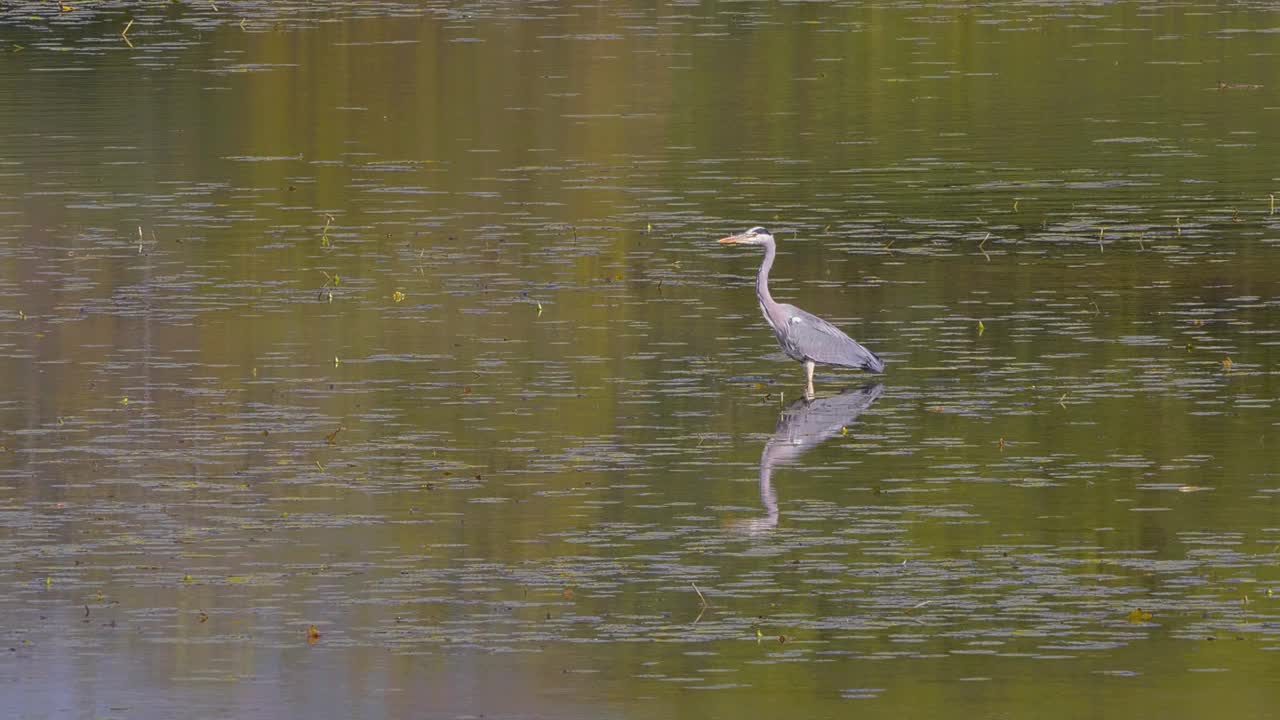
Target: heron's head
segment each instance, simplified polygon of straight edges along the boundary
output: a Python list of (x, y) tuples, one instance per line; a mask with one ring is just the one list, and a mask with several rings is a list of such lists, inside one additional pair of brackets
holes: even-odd
[(765, 228), (761, 226), (756, 226), (740, 234), (727, 237), (720, 239), (718, 243), (725, 244), (734, 244), (763, 245), (773, 240), (771, 233)]

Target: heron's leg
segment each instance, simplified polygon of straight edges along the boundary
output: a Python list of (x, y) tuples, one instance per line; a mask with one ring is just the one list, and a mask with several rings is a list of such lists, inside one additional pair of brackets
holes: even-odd
[(806, 389), (805, 393), (806, 399), (812, 400), (815, 396), (815, 393), (813, 383), (813, 375), (815, 367), (815, 362), (811, 360), (804, 361), (804, 366), (806, 378)]

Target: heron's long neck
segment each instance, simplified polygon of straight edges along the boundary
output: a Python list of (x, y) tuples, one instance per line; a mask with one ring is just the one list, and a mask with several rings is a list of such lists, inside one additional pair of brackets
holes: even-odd
[(765, 256), (757, 274), (756, 289), (757, 297), (762, 306), (768, 307), (774, 303), (768, 287), (768, 276), (776, 255), (776, 244), (771, 241), (765, 244)]

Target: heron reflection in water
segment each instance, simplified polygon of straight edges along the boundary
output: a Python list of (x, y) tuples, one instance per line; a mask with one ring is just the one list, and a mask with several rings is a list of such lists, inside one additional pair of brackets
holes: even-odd
[(840, 432), (849, 425), (881, 395), (884, 386), (878, 383), (830, 397), (810, 400), (802, 398), (791, 403), (781, 414), (774, 432), (764, 446), (759, 465), (759, 490), (762, 503), (766, 511), (765, 516), (741, 521), (738, 527), (749, 532), (763, 532), (777, 527), (779, 517), (777, 495), (770, 478), (775, 468), (796, 462), (802, 455)]

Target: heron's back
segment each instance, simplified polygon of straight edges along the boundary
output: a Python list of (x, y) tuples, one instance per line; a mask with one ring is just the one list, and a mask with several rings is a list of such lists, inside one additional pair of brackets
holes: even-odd
[(830, 323), (812, 314), (790, 305), (780, 305), (780, 309), (785, 317), (785, 322), (778, 322), (783, 318), (769, 318), (780, 346), (787, 355), (800, 362), (811, 360), (818, 363), (859, 368), (876, 373), (882, 372), (885, 366), (882, 359)]

